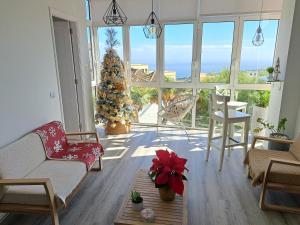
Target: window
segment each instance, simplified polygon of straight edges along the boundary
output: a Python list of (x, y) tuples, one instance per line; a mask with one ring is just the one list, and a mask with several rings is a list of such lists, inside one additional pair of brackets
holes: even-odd
[(92, 42), (91, 27), (87, 27), (86, 31), (88, 44), (89, 61), (91, 75), (92, 81), (95, 81), (96, 79), (93, 72), (93, 61)]
[(131, 58), (131, 77), (132, 81), (137, 82), (149, 82), (157, 80), (156, 69), (156, 40), (152, 39), (147, 39), (143, 32), (143, 26), (130, 26), (130, 36)]
[(243, 34), (241, 55), (240, 66), (239, 78), (238, 79), (240, 84), (259, 83), (266, 83), (268, 74), (265, 68), (273, 66), (273, 63), (276, 41), (278, 25), (279, 20), (264, 20), (260, 23), (262, 28), (264, 37), (264, 41), (263, 45), (259, 46), (253, 46), (252, 41), (253, 37), (258, 26), (259, 21), (244, 21), (244, 27)]
[(203, 23), (202, 30), (202, 38), (201, 61), (200, 78), (200, 82), (207, 83), (229, 83), (230, 79), (230, 74), (232, 53), (232, 49), (234, 29), (234, 22), (211, 22), (209, 23)]
[(146, 123), (153, 124), (157, 124), (158, 102), (158, 90), (155, 88), (150, 88), (132, 87), (131, 90), (131, 98), (133, 102), (134, 112), (133, 118), (133, 122)]
[(85, 6), (86, 20), (91, 20), (91, 11), (90, 0), (85, 0)]
[[(164, 107), (168, 106), (173, 103), (179, 100), (188, 95), (192, 95), (192, 89), (182, 88), (165, 88), (163, 89), (162, 90), (162, 106)], [(180, 121), (186, 126), (191, 127), (192, 125), (192, 110)], [(162, 121), (163, 124), (171, 125), (175, 125), (167, 121)]]
[(121, 59), (122, 61), (123, 59), (123, 40), (122, 27), (100, 27), (102, 28), (98, 28), (99, 47), (100, 55), (99, 53), (100, 59), (100, 64), (103, 60), (103, 58), (106, 51), (106, 40), (107, 38), (106, 33), (107, 29), (113, 29), (117, 32), (116, 37), (116, 38), (119, 42), (119, 45), (115, 47), (117, 53)]
[(166, 25), (164, 29), (165, 35), (165, 54), (164, 77), (167, 82), (191, 82), (192, 68), (192, 61), (193, 39), (193, 24), (178, 24), (174, 25)]
[(196, 104), (196, 121), (195, 126), (197, 127), (204, 128), (208, 128), (209, 122), (209, 101), (210, 95), (212, 92), (212, 90), (210, 89), (200, 89), (202, 90), (198, 90), (197, 93), (199, 97)]

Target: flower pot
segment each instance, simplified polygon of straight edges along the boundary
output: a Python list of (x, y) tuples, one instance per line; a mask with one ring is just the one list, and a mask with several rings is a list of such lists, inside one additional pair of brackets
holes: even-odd
[(273, 73), (269, 73), (268, 80), (269, 81), (273, 81)]
[(168, 188), (159, 188), (159, 192), (161, 200), (166, 201), (173, 201), (175, 198), (175, 193), (172, 189)]
[(135, 211), (141, 211), (143, 208), (143, 202), (137, 203), (132, 202), (132, 209)]
[[(282, 151), (289, 151), (289, 149), (290, 145), (288, 144), (274, 142), (270, 141), (268, 145), (268, 149)], [(279, 139), (283, 139), (287, 140), (290, 138), (287, 135), (279, 133), (271, 133), (270, 136), (272, 138)]]
[[(251, 130), (252, 130), (260, 126), (260, 125), (257, 121), (258, 118), (262, 118), (263, 120), (267, 120), (268, 118), (267, 119), (268, 108), (264, 108), (256, 106), (253, 106), (252, 118), (251, 125)], [(256, 135), (263, 136), (264, 136), (266, 131), (264, 130), (262, 130), (262, 131), (256, 134)]]

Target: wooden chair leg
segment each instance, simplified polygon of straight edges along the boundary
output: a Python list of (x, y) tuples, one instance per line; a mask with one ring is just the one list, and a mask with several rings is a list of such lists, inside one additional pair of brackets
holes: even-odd
[[(233, 138), (234, 134), (234, 124), (230, 124), (228, 127), (228, 137), (229, 137)], [(228, 147), (228, 151), (227, 152), (229, 158), (231, 155), (232, 147)], [(230, 142), (230, 139), (229, 140)]]
[(58, 216), (56, 209), (51, 209), (51, 215), (52, 225), (59, 225), (59, 221)]
[(249, 121), (251, 120), (247, 119), (245, 122), (244, 127), (244, 133), (243, 131), (244, 135), (244, 144), (245, 142), (244, 149), (244, 160), (247, 154), (248, 149), (248, 145), (249, 129)]
[(225, 150), (226, 144), (227, 135), (228, 129), (228, 125), (227, 121), (224, 121), (223, 125), (222, 140), (221, 152), (220, 156), (219, 169), (220, 172), (222, 169), (223, 163)]
[(103, 170), (103, 162), (102, 157), (99, 157), (99, 169), (102, 170)]
[(97, 168), (92, 168), (91, 171), (101, 171), (103, 169), (103, 165), (102, 158), (100, 155), (99, 160), (98, 164), (99, 162), (99, 167)]
[(210, 118), (209, 127), (208, 141), (207, 148), (206, 157), (206, 161), (208, 161), (210, 152), (211, 144), (212, 139), (214, 131), (214, 121), (215, 120), (211, 119)]
[(259, 207), (262, 209), (263, 209), (267, 208), (265, 206), (265, 197), (267, 189), (267, 184), (265, 183), (262, 184), (262, 189), (260, 195)]

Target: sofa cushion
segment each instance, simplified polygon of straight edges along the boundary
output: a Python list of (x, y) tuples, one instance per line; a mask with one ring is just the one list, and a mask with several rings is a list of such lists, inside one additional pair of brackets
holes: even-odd
[[(0, 179), (7, 178), (13, 179), (16, 178), (22, 178), (25, 176), (44, 161), (46, 157), (40, 137), (36, 134), (31, 133), (12, 143), (0, 149)], [(1, 192), (0, 188), (0, 200), (3, 193), (3, 187)]]
[[(86, 174), (86, 167), (84, 163), (77, 161), (53, 160), (47, 160), (42, 163), (36, 168), (28, 174), (25, 178), (50, 178), (56, 197), (58, 206), (65, 205), (66, 198), (68, 197), (84, 177)], [(9, 186), (2, 199), (1, 202), (6, 203), (33, 204), (31, 205), (48, 205), (49, 201), (47, 197), (43, 186)]]
[[(271, 158), (286, 160), (290, 160), (294, 161), (297, 160), (292, 153), (279, 151), (270, 150), (254, 149), (249, 150), (247, 155), (246, 162), (249, 166), (250, 175), (253, 179), (252, 183), (254, 186), (262, 183), (264, 178), (265, 173), (269, 164)], [(285, 165), (274, 164), (272, 167), (269, 178), (270, 183), (271, 182), (284, 184), (295, 185), (300, 185), (300, 167)]]
[(295, 139), (295, 143), (291, 145), (290, 150), (290, 151), (294, 156), (298, 160), (300, 161), (300, 135)]

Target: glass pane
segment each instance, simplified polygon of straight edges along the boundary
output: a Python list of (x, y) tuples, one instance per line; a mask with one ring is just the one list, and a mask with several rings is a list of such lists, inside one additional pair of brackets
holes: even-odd
[(92, 91), (92, 95), (93, 105), (94, 110), (96, 109), (96, 105), (97, 87), (97, 80), (93, 71), (93, 62), (92, 45), (92, 39), (91, 28), (89, 27), (87, 27), (86, 32), (88, 44), (89, 62), (89, 70), (91, 78)]
[(157, 124), (158, 102), (158, 90), (155, 88), (150, 88), (132, 87), (131, 90), (131, 98), (133, 102), (134, 110), (134, 115), (133, 122), (156, 124)]
[(270, 98), (270, 91), (266, 90), (267, 91), (253, 90), (236, 90), (235, 93), (235, 97), (236, 101), (246, 102), (248, 103), (247, 108), (247, 112), (251, 114), (252, 114), (253, 108), (255, 106), (261, 107), (264, 108), (268, 107)]
[(131, 77), (132, 81), (137, 82), (149, 82), (157, 80), (156, 71), (156, 40), (152, 39), (147, 39), (143, 32), (143, 26), (130, 26), (130, 36), (131, 58)]
[[(192, 89), (178, 88), (166, 88), (162, 89), (162, 108), (167, 107), (171, 104), (187, 96), (188, 95), (192, 95)], [(192, 110), (180, 121), (183, 122), (185, 126), (191, 127), (192, 125)], [(163, 124), (171, 125), (175, 125), (167, 121), (162, 121)]]
[(119, 44), (119, 45), (115, 47), (117, 53), (121, 59), (122, 61), (123, 59), (123, 40), (122, 35), (123, 37), (122, 31), (122, 27), (102, 27), (98, 28), (99, 49), (100, 55), (100, 64), (103, 60), (103, 58), (106, 51), (107, 46), (106, 43), (107, 38), (106, 33), (107, 29), (111, 29), (112, 28), (117, 32), (116, 39), (118, 40)]
[(230, 79), (231, 60), (232, 54), (232, 47), (234, 31), (234, 22), (215, 22), (211, 23), (203, 23), (202, 32), (202, 42), (201, 57), (200, 82), (209, 83), (229, 83)]
[(264, 37), (264, 41), (263, 45), (259, 46), (255, 46), (252, 44), (252, 40), (259, 23), (259, 21), (244, 21), (244, 27), (242, 43), (242, 48), (240, 65), (239, 82), (244, 84), (249, 83), (267, 83), (268, 72), (266, 70), (267, 67), (273, 67), (273, 62), (277, 36), (278, 20), (264, 20), (261, 22), (261, 26), (263, 33)]
[(89, 59), (89, 63), (90, 67), (91, 77), (92, 81), (94, 81), (97, 79), (94, 77), (93, 70), (93, 63), (92, 48), (92, 41), (91, 28), (89, 27), (88, 26), (86, 30), (88, 45)]
[(90, 4), (90, 0), (85, 0), (85, 6), (86, 20), (91, 20), (91, 15)]
[(198, 93), (199, 98), (196, 105), (196, 121), (195, 126), (197, 127), (204, 128), (208, 128), (209, 122), (209, 97), (212, 92), (212, 90), (208, 89), (200, 89), (202, 90), (198, 90), (197, 95)]
[(165, 56), (164, 77), (167, 82), (191, 82), (192, 68), (192, 60), (193, 38), (193, 24), (181, 24), (177, 25), (166, 25), (164, 30), (165, 34)]

